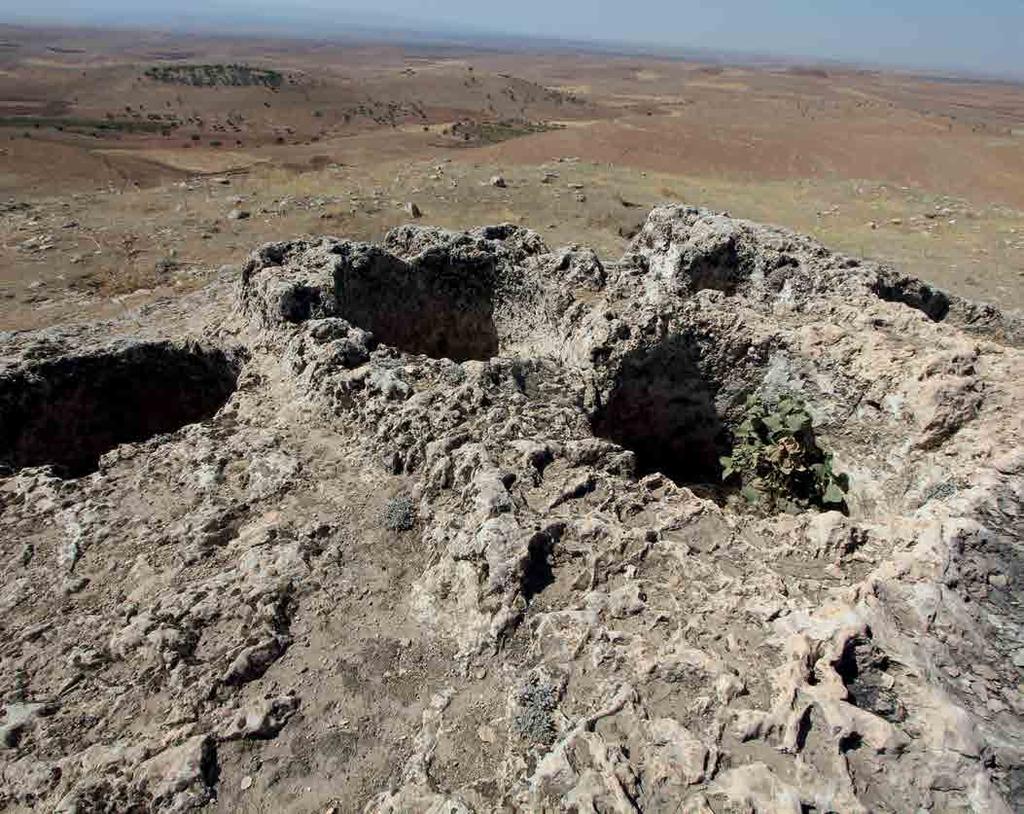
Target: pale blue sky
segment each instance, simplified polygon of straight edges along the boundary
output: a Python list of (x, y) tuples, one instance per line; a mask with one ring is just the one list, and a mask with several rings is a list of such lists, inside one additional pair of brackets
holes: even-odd
[(471, 0), (141, 0), (0, 0), (0, 20), (14, 22), (27, 20), (239, 28), (251, 30), (276, 27), (284, 33), (307, 33), (324, 36), (343, 32), (348, 24), (413, 28), (424, 30), (554, 37), (575, 41), (590, 39), (677, 46), (684, 55), (687, 47), (996, 73), (1024, 78), (1024, 0), (857, 0), (775, 0), (719, 0), (710, 3), (693, 0), (504, 0), (500, 3)]

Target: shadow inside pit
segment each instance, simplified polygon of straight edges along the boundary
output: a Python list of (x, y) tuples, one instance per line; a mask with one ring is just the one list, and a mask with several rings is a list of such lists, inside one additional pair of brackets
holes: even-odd
[(839, 658), (833, 665), (847, 690), (849, 703), (873, 713), (892, 723), (899, 723), (906, 719), (906, 709), (894, 691), (892, 678), (886, 674), (892, 665), (887, 657), (873, 645), (868, 631), (867, 636), (850, 639)]
[(225, 404), (236, 388), (238, 366), (220, 350), (158, 342), (133, 345), (121, 351), (52, 360), (0, 379), (0, 462), (14, 469), (50, 465), (62, 476), (76, 478), (97, 470), (100, 456), (121, 444), (141, 441), (210, 418)]
[(935, 322), (942, 322), (950, 312), (950, 302), (948, 296), (941, 291), (932, 288), (923, 282), (914, 278), (883, 273), (872, 286), (873, 292), (881, 299), (888, 302), (900, 303), (919, 311)]
[(339, 315), (353, 324), (372, 332), (378, 341), (406, 352), (457, 361), (487, 360), (498, 354), (499, 342), (493, 315), (494, 307), (495, 270), (492, 262), (456, 262), (445, 252), (420, 257), (414, 265), (382, 251), (362, 263), (341, 266), (335, 273), (335, 293)]
[(550, 535), (544, 532), (538, 532), (530, 541), (528, 550), (529, 556), (523, 564), (523, 569), (521, 577), (521, 592), (527, 603), (555, 582), (555, 577), (551, 559), (554, 545), (554, 541)]
[(673, 337), (653, 348), (639, 351), (625, 358), (620, 366), (607, 402), (592, 418), (592, 428), (595, 435), (612, 441), (635, 452), (639, 477), (659, 471), (680, 485), (721, 488), (722, 472), (719, 457), (729, 452), (729, 435), (715, 407), (716, 386), (705, 378), (699, 367), (696, 348), (684, 337)]

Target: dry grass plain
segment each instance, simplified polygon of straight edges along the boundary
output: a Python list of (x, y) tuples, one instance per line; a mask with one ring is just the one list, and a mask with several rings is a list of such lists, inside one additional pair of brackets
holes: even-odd
[[(408, 218), (404, 208), (411, 200), (423, 211), (421, 222), (459, 228), (497, 221), (519, 222), (539, 230), (551, 244), (584, 243), (615, 259), (650, 206), (667, 200), (700, 205), (806, 232), (841, 250), (882, 260), (956, 293), (1017, 308), (1024, 307), (1024, 85), (840, 69), (714, 65), (680, 59), (396, 46), (0, 27), (0, 329), (23, 329), (104, 314), (198, 286), (220, 265), (237, 263), (258, 243), (304, 233), (373, 238)], [(242, 65), (266, 71), (276, 84), (189, 84), (207, 65)], [(503, 189), (487, 183), (497, 173), (508, 181)]]

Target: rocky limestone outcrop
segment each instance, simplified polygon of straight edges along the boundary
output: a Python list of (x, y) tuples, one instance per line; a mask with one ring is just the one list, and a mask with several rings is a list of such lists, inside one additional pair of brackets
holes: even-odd
[[(620, 262), (605, 263), (584, 247), (550, 250), (533, 231), (506, 225), (459, 233), (413, 226), (393, 230), (380, 246), (330, 238), (267, 244), (247, 259), (226, 307), (226, 283), (119, 323), (5, 336), (0, 344), (0, 431), (4, 718), (0, 801), (11, 810), (190, 810), (201, 807), (388, 812), (595, 811), (611, 812), (1012, 811), (1024, 806), (1024, 610), (1021, 606), (1024, 467), (1021, 317), (954, 298), (884, 267), (839, 256), (801, 236), (694, 208), (656, 208)], [(849, 485), (845, 510), (771, 515), (746, 508), (723, 486), (721, 465), (748, 394), (799, 396)]]

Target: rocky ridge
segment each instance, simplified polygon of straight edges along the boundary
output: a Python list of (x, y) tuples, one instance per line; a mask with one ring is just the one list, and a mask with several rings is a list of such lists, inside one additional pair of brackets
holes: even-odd
[[(427, 227), (399, 227), (378, 246), (325, 237), (268, 244), (251, 255), (230, 292), (226, 282), (116, 323), (7, 335), (0, 342), (0, 534), (5, 559), (1, 802), (13, 810), (223, 810), (467, 811), (1010, 811), (1024, 805), (1024, 614), (1019, 599), (1024, 471), (1022, 317), (951, 297), (887, 268), (836, 255), (807, 238), (695, 208), (656, 208), (622, 260), (607, 264), (582, 246), (551, 251), (534, 232), (505, 224), (457, 234)], [(764, 515), (742, 508), (722, 485), (720, 461), (750, 393), (799, 395), (850, 484), (846, 512)]]

